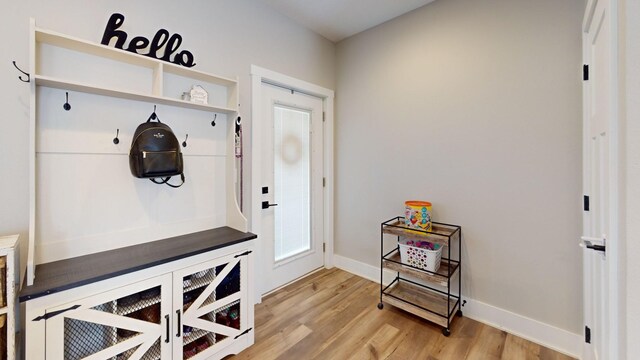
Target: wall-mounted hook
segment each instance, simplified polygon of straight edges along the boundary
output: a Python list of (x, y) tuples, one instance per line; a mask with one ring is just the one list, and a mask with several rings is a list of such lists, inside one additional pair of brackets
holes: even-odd
[(217, 115), (218, 114), (214, 114), (214, 118), (212, 122), (211, 121), (211, 126), (214, 127), (216, 126), (215, 119), (216, 121)]
[(148, 122), (152, 120), (158, 120), (156, 121), (160, 122), (160, 120), (156, 113), (156, 105), (154, 105), (154, 108), (153, 113), (152, 113), (147, 121)]
[(115, 138), (113, 139), (113, 143), (117, 145), (118, 143), (119, 145), (119, 129), (117, 129), (117, 133)]
[(187, 135), (186, 133), (186, 137), (185, 139), (182, 143), (182, 146), (186, 148), (187, 146), (188, 133)]
[(68, 101), (68, 92), (66, 92), (66, 101), (64, 105), (63, 104), (63, 109), (67, 111), (69, 111), (71, 108), (71, 106)]
[(27, 80), (23, 79), (21, 75), (19, 76), (19, 80), (21, 80), (23, 82), (30, 82), (30, 74), (25, 72), (18, 67), (15, 60), (14, 62), (13, 60), (13, 64), (15, 68), (23, 74), (27, 76)]

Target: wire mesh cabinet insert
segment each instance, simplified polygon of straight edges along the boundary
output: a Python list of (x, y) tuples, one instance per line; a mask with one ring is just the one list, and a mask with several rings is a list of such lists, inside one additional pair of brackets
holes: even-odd
[(38, 323), (43, 322), (46, 329), (46, 359), (76, 360), (81, 359), (102, 360), (215, 359), (237, 352), (244, 347), (253, 322), (253, 315), (250, 311), (248, 282), (252, 252), (245, 250), (201, 262), (160, 275), (48, 308), (42, 315), (31, 321)]
[(50, 309), (41, 321), (46, 321), (46, 345), (48, 358), (71, 360), (85, 359), (167, 359), (171, 357), (170, 323), (172, 279), (170, 274), (161, 276), (129, 285)]
[(174, 304), (178, 304), (174, 311), (177, 323), (175, 327), (175, 340), (178, 346), (173, 346), (174, 359), (205, 359), (232, 343), (234, 339), (242, 336), (244, 331), (248, 331), (248, 324), (246, 315), (248, 298), (246, 289), (248, 272), (247, 267), (248, 256), (240, 254), (236, 254), (185, 269), (174, 273), (174, 284), (182, 287), (182, 291), (174, 291)]
[[(444, 327), (442, 331), (445, 336), (450, 336), (450, 324), (455, 315), (462, 316), (461, 308), (466, 303), (461, 298), (461, 226), (434, 222), (431, 231), (423, 231), (407, 227), (404, 222), (404, 217), (396, 217), (381, 223), (381, 235), (380, 302), (377, 307), (382, 310), (385, 303), (392, 305)], [(413, 241), (425, 241), (442, 246), (442, 260), (440, 266), (434, 271), (403, 262), (401, 256), (401, 248), (399, 244), (401, 239), (405, 239)], [(391, 235), (398, 240), (398, 245), (385, 254), (385, 235)], [(395, 272), (397, 276), (385, 287), (383, 283), (383, 276), (385, 268)], [(455, 285), (456, 292), (452, 292), (452, 280)]]

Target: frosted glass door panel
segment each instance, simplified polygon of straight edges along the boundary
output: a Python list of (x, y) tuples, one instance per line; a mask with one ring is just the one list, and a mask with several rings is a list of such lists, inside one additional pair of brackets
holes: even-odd
[(311, 250), (310, 189), (310, 121), (311, 117), (308, 111), (275, 105), (274, 110), (274, 192), (276, 205), (274, 214), (275, 230), (275, 262), (283, 261), (288, 258)]

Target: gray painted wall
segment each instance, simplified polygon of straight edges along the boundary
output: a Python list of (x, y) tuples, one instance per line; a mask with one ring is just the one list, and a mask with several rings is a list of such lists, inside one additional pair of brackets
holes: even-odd
[(581, 333), (581, 251), (577, 245), (581, 230), (581, 23), (584, 1), (558, 1), (440, 0), (343, 41), (337, 45), (336, 210), (336, 253), (377, 267), (379, 263), (379, 222), (401, 214), (405, 199), (431, 200), (435, 219), (463, 226), (464, 296), (576, 333)]

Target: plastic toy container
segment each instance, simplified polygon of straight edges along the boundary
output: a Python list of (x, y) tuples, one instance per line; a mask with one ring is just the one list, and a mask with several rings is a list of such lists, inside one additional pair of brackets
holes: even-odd
[(427, 247), (416, 246), (420, 243), (405, 239), (400, 239), (398, 243), (402, 263), (435, 273), (440, 267), (443, 246), (438, 244), (424, 243), (429, 244), (435, 249), (433, 250)]
[(405, 201), (405, 224), (407, 227), (425, 231), (430, 231), (432, 227), (432, 203), (424, 201), (418, 201), (412, 200), (410, 201)]

